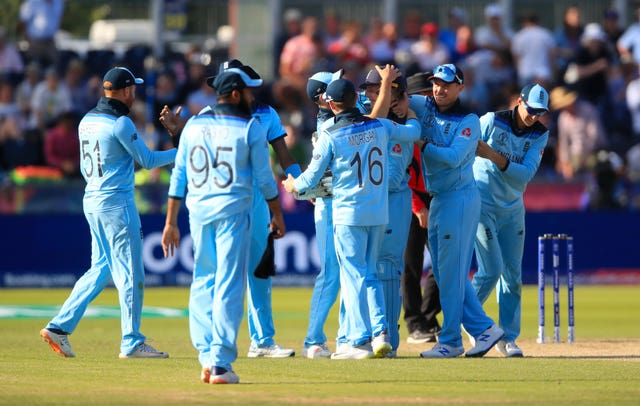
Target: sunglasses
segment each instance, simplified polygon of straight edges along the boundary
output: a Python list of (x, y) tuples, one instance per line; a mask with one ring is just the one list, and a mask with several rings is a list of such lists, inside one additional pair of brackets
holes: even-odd
[(524, 105), (526, 110), (529, 115), (537, 116), (541, 116), (545, 114), (547, 111), (544, 109), (537, 109), (530, 106), (529, 106), (527, 102), (523, 100)]
[(444, 80), (450, 83), (455, 81), (457, 83), (462, 85), (463, 81), (457, 73), (457, 69), (456, 69), (455, 65), (451, 64), (438, 65), (434, 70), (434, 76)]

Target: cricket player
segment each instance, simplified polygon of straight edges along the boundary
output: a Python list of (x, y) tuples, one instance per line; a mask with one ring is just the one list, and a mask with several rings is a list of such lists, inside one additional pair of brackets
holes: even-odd
[[(385, 224), (388, 220), (387, 148), (389, 140), (414, 141), (419, 138), (419, 127), (417, 121), (411, 119), (406, 126), (396, 124), (386, 119), (371, 119), (362, 115), (356, 108), (356, 92), (352, 83), (344, 79), (338, 79), (328, 85), (325, 96), (335, 116), (335, 124), (326, 129), (326, 134), (320, 135), (313, 152), (313, 158), (307, 170), (297, 179), (290, 176), (283, 183), (288, 192), (302, 192), (317, 184), (328, 166), (333, 174), (333, 197), (332, 204), (336, 251), (340, 262), (340, 283), (344, 313), (340, 319), (338, 348), (331, 359), (358, 359), (384, 356), (391, 351), (387, 335), (388, 325), (377, 337), (373, 337), (367, 295), (368, 287), (381, 284), (377, 279), (376, 264)], [(391, 75), (391, 68), (387, 66), (382, 77), (384, 86), (389, 87), (395, 76)], [(372, 338), (385, 344), (379, 346), (374, 353)], [(387, 324), (383, 316), (382, 323)]]
[[(269, 210), (264, 200), (256, 198), (253, 203), (252, 235), (249, 256), (248, 291), (247, 299), (248, 313), (248, 323), (251, 342), (247, 357), (287, 358), (295, 355), (295, 350), (282, 347), (274, 342), (275, 329), (272, 312), (272, 282), (271, 278), (274, 274), (275, 268), (274, 264), (267, 264), (261, 260), (265, 254), (267, 249), (274, 249), (268, 246), (269, 230)], [(300, 165), (295, 161), (289, 152), (284, 139), (287, 134), (276, 111), (270, 106), (258, 102), (254, 99), (252, 103), (252, 114), (265, 130), (267, 139), (274, 150), (285, 173), (297, 176), (301, 173)], [(262, 80), (256, 71), (236, 59), (221, 63), (218, 74), (228, 69), (240, 69), (253, 80)], [(183, 123), (165, 107), (161, 113), (161, 122), (173, 133), (180, 133)], [(205, 107), (199, 114), (209, 111), (211, 107)], [(255, 195), (259, 196), (260, 190), (256, 186)]]
[(549, 94), (540, 84), (528, 84), (522, 90), (516, 106), (513, 110), (490, 112), (480, 117), (481, 135), (473, 168), (474, 175), (482, 201), (482, 209), (475, 239), (475, 251), (479, 269), (473, 277), (472, 285), (480, 301), (484, 303), (495, 286), (499, 308), (499, 325), (505, 331), (504, 338), (497, 343), (496, 348), (507, 357), (523, 357), (523, 352), (515, 342), (520, 333), (522, 279), (521, 272), (525, 233), (525, 209), (523, 201), (523, 194), (529, 181), (533, 178), (539, 166), (549, 133), (546, 127), (538, 119), (548, 111)]
[[(79, 134), (81, 159), (80, 170), (86, 182), (83, 207), (91, 232), (92, 246), (91, 267), (76, 283), (70, 295), (56, 316), (40, 332), (41, 337), (48, 343), (54, 351), (65, 357), (75, 357), (67, 337), (73, 333), (88, 306), (112, 279), (118, 291), (121, 313), (122, 338), (119, 358), (168, 358), (168, 353), (158, 351), (145, 342), (145, 337), (140, 331), (140, 325), (144, 291), (144, 272), (142, 254), (142, 232), (140, 220), (134, 199), (134, 161), (147, 169), (163, 166), (173, 162), (176, 154), (176, 149), (152, 152), (138, 135), (134, 124), (128, 115), (135, 98), (136, 85), (144, 83), (143, 79), (135, 77), (130, 70), (123, 67), (116, 67), (109, 70), (103, 78), (104, 95), (95, 108), (86, 114), (79, 124)], [(174, 145), (179, 140), (174, 136)]]
[[(167, 218), (162, 240), (165, 256), (173, 255), (175, 248), (179, 246), (180, 234), (177, 224), (178, 211), (185, 192), (194, 251), (194, 267), (189, 304), (190, 333), (194, 347), (199, 351), (199, 360), (202, 366), (201, 379), (204, 383), (221, 384), (239, 383), (239, 377), (231, 367), (237, 356), (236, 340), (243, 312), (249, 258), (246, 249), (251, 242), (252, 200), (265, 198), (273, 215), (268, 227), (275, 232), (274, 238), (281, 238), (286, 230), (278, 198), (278, 190), (270, 168), (266, 135), (258, 120), (251, 116), (252, 88), (262, 85), (262, 80), (251, 78), (242, 69), (230, 68), (218, 74), (211, 83), (217, 92), (219, 103), (208, 111), (192, 117), (185, 126), (170, 182)], [(261, 193), (254, 196), (256, 186)]]
[(419, 118), (422, 126), (422, 137), (425, 141), (422, 151), (424, 176), (427, 188), (433, 196), (428, 219), (428, 237), (431, 251), (434, 275), (440, 291), (440, 298), (444, 321), (438, 341), (433, 348), (420, 354), (424, 358), (453, 358), (464, 353), (461, 335), (461, 324), (475, 339), (475, 346), (466, 353), (466, 357), (481, 357), (503, 337), (504, 333), (485, 313), (468, 278), (472, 258), (474, 236), (479, 222), (481, 202), (478, 190), (474, 180), (472, 168), (480, 135), (480, 125), (478, 117), (461, 106), (458, 96), (464, 88), (464, 76), (460, 68), (452, 64), (438, 65), (433, 72), (433, 97), (416, 95), (410, 96), (410, 106)]
[[(404, 254), (407, 243), (409, 229), (411, 221), (411, 191), (408, 185), (409, 175), (408, 168), (411, 162), (414, 146), (412, 141), (396, 141), (388, 143), (388, 197), (389, 201), (388, 210), (389, 221), (384, 232), (377, 265), (377, 275), (382, 285), (383, 301), (384, 305), (382, 310), (389, 325), (388, 333), (392, 351), (386, 356), (394, 358), (399, 344), (399, 336), (398, 321), (400, 316), (402, 301), (400, 294), (400, 280), (404, 267)], [(381, 79), (377, 69), (372, 69), (368, 73), (364, 83), (360, 86), (366, 96), (372, 103), (376, 103), (380, 91)], [(408, 105), (406, 90), (406, 81), (401, 74), (391, 83), (392, 95), (391, 101), (392, 105), (403, 104), (405, 112)], [(386, 117), (393, 121), (402, 124), (406, 122), (405, 116), (399, 116), (391, 112)], [(376, 314), (374, 310), (371, 316), (375, 323)], [(370, 313), (372, 301), (370, 297)]]

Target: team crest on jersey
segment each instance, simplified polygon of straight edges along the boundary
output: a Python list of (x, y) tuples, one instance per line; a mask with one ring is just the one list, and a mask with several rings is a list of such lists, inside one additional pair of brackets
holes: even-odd
[(496, 144), (500, 146), (506, 146), (507, 136), (506, 132), (503, 131), (498, 134), (496, 138)]
[(430, 114), (430, 115), (426, 117), (426, 119), (424, 123), (426, 127), (432, 127), (435, 125), (436, 119), (434, 114)]
[(318, 160), (321, 159), (322, 156), (319, 154), (315, 154), (313, 157), (314, 160)]
[(530, 148), (531, 144), (528, 140), (527, 143), (526, 141), (523, 148), (523, 152), (526, 153)]
[(462, 135), (466, 137), (470, 137), (471, 133), (470, 127), (469, 129), (468, 127), (462, 130)]

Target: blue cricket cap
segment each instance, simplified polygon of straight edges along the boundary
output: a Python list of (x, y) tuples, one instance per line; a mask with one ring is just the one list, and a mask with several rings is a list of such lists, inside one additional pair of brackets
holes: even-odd
[[(241, 75), (247, 87), (257, 87), (262, 86), (263, 82), (259, 74), (249, 66), (236, 59), (232, 59), (221, 63), (219, 68), (218, 75), (209, 77), (206, 80), (208, 85), (215, 88), (214, 84), (215, 78), (224, 72), (235, 72)], [(218, 90), (218, 94), (223, 94)]]
[(521, 90), (520, 97), (529, 108), (536, 110), (544, 111), (548, 111), (549, 97), (548, 93), (541, 85), (537, 84), (528, 84)]
[(453, 64), (445, 64), (436, 66), (433, 71), (433, 75), (429, 77), (430, 80), (436, 78), (443, 80), (444, 82), (451, 83), (464, 84), (464, 74), (460, 68)]
[(125, 88), (133, 85), (140, 84), (144, 83), (144, 80), (140, 78), (136, 78), (130, 70), (124, 67), (115, 67), (106, 72), (103, 78), (103, 88), (107, 90), (116, 90)]
[(343, 102), (347, 96), (351, 95), (355, 100), (355, 95), (356, 93), (354, 85), (350, 81), (343, 78), (341, 78), (331, 82), (327, 87), (325, 94), (325, 100), (328, 101)]
[(243, 71), (233, 68), (223, 72), (211, 79), (211, 83), (207, 79), (207, 83), (217, 91), (218, 95), (228, 95), (234, 90), (241, 90), (247, 87), (258, 87), (262, 84), (262, 80), (250, 79)]
[(316, 102), (320, 96), (326, 91), (328, 84), (342, 76), (343, 71), (341, 70), (332, 73), (324, 71), (315, 73), (314, 75), (309, 78), (306, 88), (308, 97), (313, 101)]

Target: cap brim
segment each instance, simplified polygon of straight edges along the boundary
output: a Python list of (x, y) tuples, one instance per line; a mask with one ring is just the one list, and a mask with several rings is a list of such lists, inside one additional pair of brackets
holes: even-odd
[(442, 80), (447, 83), (452, 83), (456, 82), (455, 76), (451, 75), (453, 76), (448, 77), (447, 75), (438, 73), (438, 74), (433, 75), (428, 78), (429, 80), (438, 79)]
[(239, 74), (247, 87), (249, 87), (253, 88), (262, 86), (264, 80), (260, 79), (254, 79), (249, 76), (243, 69), (237, 68), (231, 68), (224, 71), (227, 72), (233, 72)]

